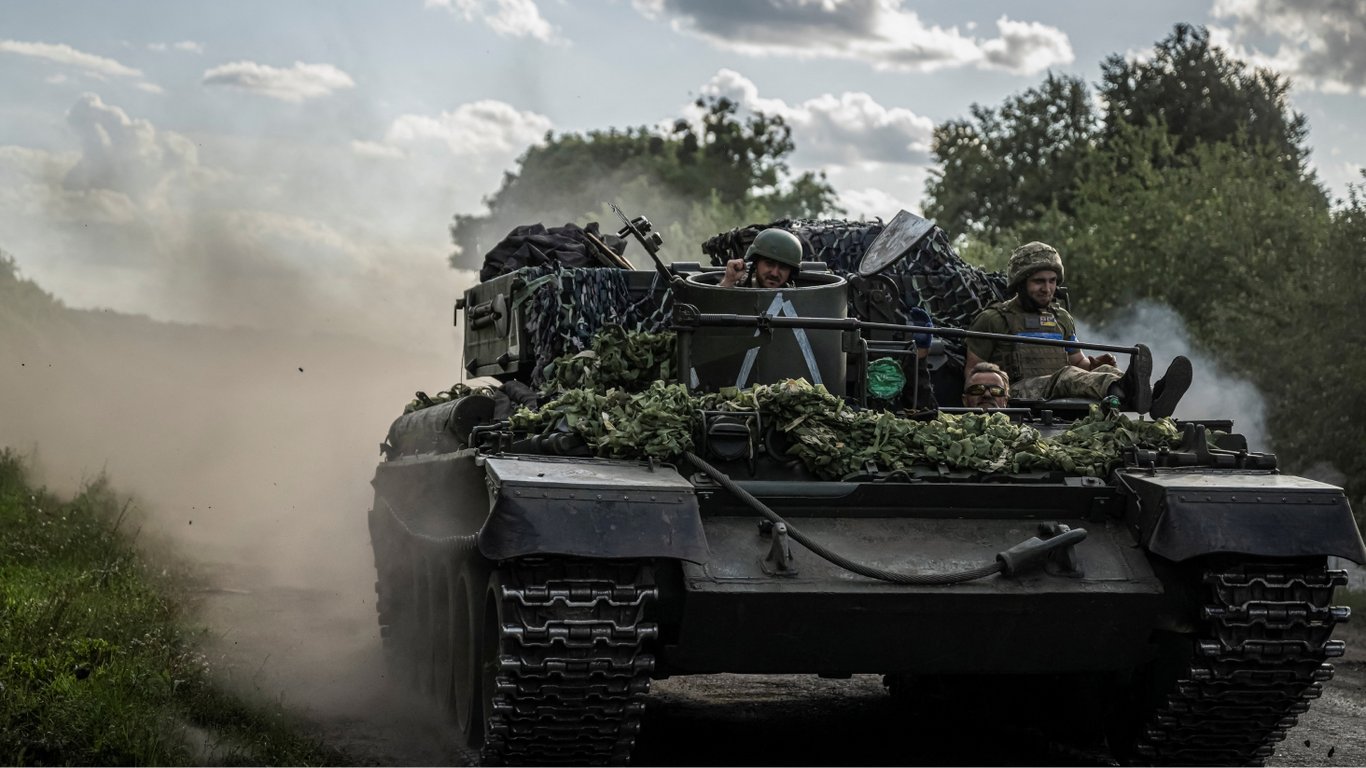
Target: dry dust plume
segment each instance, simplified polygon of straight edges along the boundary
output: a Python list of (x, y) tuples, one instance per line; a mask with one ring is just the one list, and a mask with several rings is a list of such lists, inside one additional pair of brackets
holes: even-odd
[[(168, 542), (210, 582), (201, 617), (209, 625), (209, 654), (229, 681), (279, 699), (325, 722), (399, 716), (385, 684), (373, 604), (374, 573), (365, 514), (372, 501), (370, 483), (388, 425), (418, 389), (436, 392), (460, 380), (457, 332), (447, 325), (445, 345), (420, 352), (348, 336), (165, 323), (110, 312), (71, 310), (51, 301), (27, 322), (0, 322), (0, 444), (34, 457), (41, 479), (56, 490), (69, 491), (103, 469), (117, 488), (138, 498), (146, 537)], [(449, 324), (449, 309), (431, 324)], [(455, 300), (453, 288), (433, 286)]]

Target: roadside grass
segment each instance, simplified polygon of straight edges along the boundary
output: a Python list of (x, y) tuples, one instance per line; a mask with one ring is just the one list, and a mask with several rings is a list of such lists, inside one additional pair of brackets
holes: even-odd
[(1366, 624), (1366, 589), (1340, 587), (1334, 591), (1333, 604), (1350, 607), (1351, 611), (1350, 623), (1359, 626)]
[(184, 566), (148, 564), (122, 529), (131, 502), (119, 498), (103, 475), (87, 485), (74, 499), (64, 500), (31, 485), (23, 460), (7, 449), (0, 452), (0, 662), (0, 764), (161, 765), (337, 765), (352, 762), (345, 753), (327, 748), (305, 734), (303, 725), (272, 702), (247, 700), (215, 686), (205, 658), (194, 649), (195, 630), (181, 606), (192, 580)]

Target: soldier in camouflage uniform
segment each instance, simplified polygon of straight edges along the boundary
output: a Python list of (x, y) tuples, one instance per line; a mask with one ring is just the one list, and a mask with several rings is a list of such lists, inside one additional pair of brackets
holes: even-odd
[[(1023, 400), (1080, 397), (1098, 400), (1113, 394), (1126, 408), (1158, 418), (1170, 416), (1179, 400), (1191, 383), (1192, 369), (1188, 359), (1179, 355), (1155, 387), (1150, 383), (1152, 362), (1148, 348), (1140, 344), (1127, 372), (1115, 367), (1116, 359), (1109, 353), (1089, 357), (1077, 349), (969, 338), (964, 369), (971, 372), (977, 363), (985, 361), (1001, 365), (1013, 384), (1013, 397)], [(1028, 337), (1076, 341), (1075, 322), (1069, 313), (1053, 300), (1065, 272), (1057, 250), (1037, 240), (1021, 246), (1012, 253), (1008, 267), (1008, 290), (1016, 293), (1011, 299), (991, 305), (975, 317), (970, 330)]]

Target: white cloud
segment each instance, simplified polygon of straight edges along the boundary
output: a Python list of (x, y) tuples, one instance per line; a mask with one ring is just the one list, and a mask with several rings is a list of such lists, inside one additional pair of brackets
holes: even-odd
[(803, 59), (844, 59), (871, 63), (876, 69), (929, 72), (941, 69), (970, 66), (1031, 75), (1055, 65), (1071, 64), (1075, 58), (1067, 36), (1061, 30), (1040, 23), (1015, 21), (1003, 16), (995, 23), (1000, 37), (985, 39), (962, 34), (957, 27), (946, 28), (925, 23), (915, 11), (903, 9), (901, 0), (771, 0), (765, 3), (681, 0), (632, 0), (636, 10), (651, 19), (666, 19), (676, 31), (693, 34), (723, 48), (752, 56), (780, 56)]
[(61, 183), (67, 190), (80, 191), (102, 190), (144, 200), (152, 199), (169, 179), (191, 171), (198, 163), (196, 148), (192, 142), (176, 133), (157, 130), (149, 121), (131, 118), (119, 107), (105, 104), (96, 94), (87, 93), (82, 95), (67, 113), (67, 122), (82, 144), (81, 159), (65, 175)]
[(329, 64), (306, 64), (298, 61), (288, 70), (248, 61), (239, 61), (212, 68), (204, 72), (202, 82), (207, 85), (224, 85), (262, 94), (271, 98), (289, 102), (300, 102), (308, 99), (327, 96), (339, 90), (352, 88), (355, 84), (351, 77), (341, 70)]
[(66, 44), (55, 44), (6, 40), (0, 40), (0, 51), (46, 60), (75, 67), (93, 76), (100, 77), (110, 76), (117, 77), (140, 77), (142, 74), (140, 70), (126, 66), (113, 59), (79, 51)]
[(377, 142), (353, 140), (350, 144), (353, 153), (359, 156), (388, 159), (401, 159), (407, 156), (402, 149), (394, 146)]
[[(811, 166), (849, 165), (872, 162), (909, 165), (928, 163), (934, 125), (934, 121), (904, 108), (882, 106), (867, 93), (847, 92), (838, 95), (824, 94), (791, 106), (782, 100), (762, 98), (755, 84), (738, 72), (723, 68), (698, 90), (705, 96), (725, 97), (739, 104), (744, 110), (782, 117), (792, 129), (797, 151), (794, 157)], [(694, 118), (700, 111), (695, 106), (684, 109)]]
[(453, 14), (461, 16), (466, 21), (480, 20), (498, 35), (508, 37), (528, 37), (544, 42), (556, 42), (555, 30), (542, 16), (534, 0), (425, 0), (424, 6), (428, 8), (442, 8)]
[(164, 93), (164, 89), (160, 86), (149, 82), (138, 82), (134, 87), (140, 90), (150, 93), (159, 95)]
[(147, 44), (147, 49), (156, 52), (165, 52), (170, 50), (200, 54), (204, 52), (203, 44), (195, 41), (180, 41), (173, 43), (156, 42)]
[(839, 204), (850, 218), (869, 220), (880, 217), (885, 223), (900, 210), (907, 209), (914, 212), (914, 208), (901, 197), (875, 187), (845, 190), (839, 191)]
[(484, 157), (493, 154), (511, 157), (529, 145), (540, 140), (554, 125), (549, 118), (534, 112), (518, 110), (502, 101), (482, 100), (461, 105), (453, 111), (444, 112), (437, 116), (406, 114), (398, 117), (391, 124), (385, 136), (386, 144), (397, 147), (436, 144), (444, 146), (451, 155)]
[(1007, 71), (1022, 73), (1032, 73), (1044, 71), (1054, 64), (1072, 62), (1075, 58), (1067, 35), (1058, 29), (1035, 22), (1017, 22), (1002, 16), (996, 23), (1001, 37), (982, 42), (981, 48), (987, 59), (992, 65)]
[[(1297, 86), (1329, 93), (1356, 93), (1366, 95), (1366, 24), (1366, 0), (1328, 0), (1308, 4), (1277, 0), (1215, 0), (1211, 16), (1231, 22), (1231, 28), (1210, 27), (1211, 39), (1255, 65), (1270, 67), (1292, 78)], [(1279, 46), (1272, 52), (1261, 50), (1262, 41), (1273, 41)]]

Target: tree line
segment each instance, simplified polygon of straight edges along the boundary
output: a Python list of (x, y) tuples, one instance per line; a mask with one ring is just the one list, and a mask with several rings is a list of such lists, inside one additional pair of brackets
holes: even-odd
[(1366, 269), (1366, 200), (1355, 184), (1345, 200), (1333, 201), (1308, 165), (1307, 120), (1288, 106), (1289, 80), (1269, 70), (1252, 68), (1211, 44), (1205, 29), (1180, 24), (1143, 59), (1106, 58), (1094, 99), (1083, 80), (1053, 76), (994, 107), (973, 106), (970, 118), (948, 121), (935, 130), (935, 159), (925, 213), (958, 237), (964, 256), (1002, 264), (1013, 246), (1038, 238), (1056, 246), (1065, 258), (1073, 308), (1083, 318), (1105, 321), (1142, 299), (1167, 305), (1179, 314), (1200, 346), (1225, 368), (1252, 382), (1265, 397), (1272, 446), (1290, 471), (1315, 471), (1329, 465), (1341, 472), (1359, 514), (1366, 505), (1366, 364), (1359, 353), (1366, 338), (1366, 305), (1361, 298)]
[[(936, 127), (924, 214), (944, 228), (965, 260), (1001, 269), (1014, 246), (1037, 238), (1056, 246), (1065, 258), (1073, 308), (1080, 317), (1103, 324), (1143, 299), (1169, 306), (1184, 320), (1200, 347), (1226, 369), (1252, 382), (1266, 397), (1269, 434), (1286, 470), (1302, 472), (1329, 465), (1341, 472), (1358, 512), (1366, 507), (1366, 361), (1366, 306), (1361, 297), (1366, 258), (1366, 185), (1354, 185), (1345, 200), (1333, 201), (1308, 164), (1308, 121), (1288, 106), (1289, 80), (1273, 71), (1251, 67), (1211, 43), (1205, 29), (1180, 23), (1142, 59), (1108, 56), (1094, 90), (1081, 78), (1049, 74), (1036, 86)], [(671, 129), (645, 128), (553, 135), (527, 150), (479, 215), (457, 215), (452, 224), (453, 266), (477, 267), (482, 254), (518, 224), (602, 221), (606, 230), (616, 227), (603, 201), (616, 200), (650, 216), (664, 231), (668, 259), (700, 260), (700, 242), (733, 227), (788, 217), (813, 218), (843, 214), (823, 173), (792, 174), (786, 160), (795, 147), (784, 119), (760, 113), (741, 118), (732, 100), (700, 98), (701, 122), (679, 120)]]

